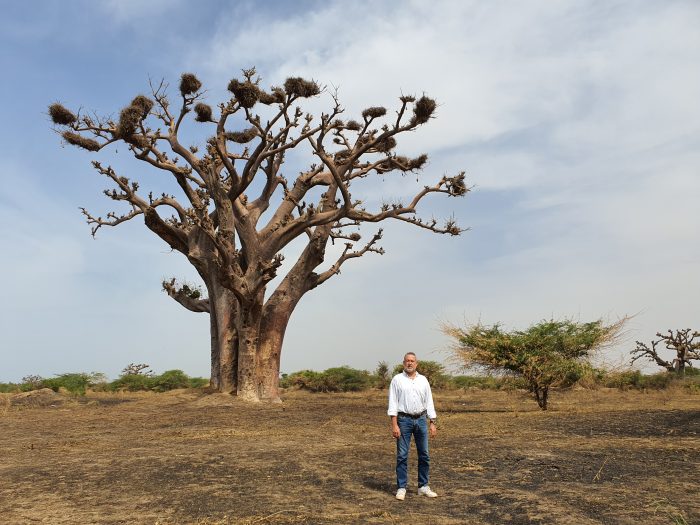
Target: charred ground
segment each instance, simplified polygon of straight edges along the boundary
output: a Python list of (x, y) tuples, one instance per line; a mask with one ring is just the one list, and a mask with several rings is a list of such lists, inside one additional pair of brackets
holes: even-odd
[(84, 398), (72, 398), (47, 392), (16, 398), (6, 395), (0, 401), (0, 428), (3, 436), (0, 469), (0, 512), (4, 523), (149, 523), (153, 524), (288, 523), (399, 523), (551, 524), (700, 523), (700, 438), (700, 397), (684, 391), (670, 390), (650, 393), (584, 390), (556, 393), (550, 412), (542, 412), (523, 392), (468, 391), (435, 393), (440, 422), (439, 436), (431, 443), (431, 485), (441, 496), (433, 501), (415, 496), (415, 451), (411, 458), (409, 495), (404, 503), (394, 500), (394, 445), (385, 415), (385, 393), (333, 394), (285, 393), (283, 405), (251, 405), (226, 395), (184, 391), (161, 394), (89, 394)]

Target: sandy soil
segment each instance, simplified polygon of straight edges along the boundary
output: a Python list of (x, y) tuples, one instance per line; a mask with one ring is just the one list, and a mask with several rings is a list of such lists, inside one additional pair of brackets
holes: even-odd
[(438, 437), (431, 442), (431, 487), (441, 495), (433, 500), (415, 495), (415, 449), (410, 458), (411, 487), (404, 503), (394, 499), (394, 441), (389, 434), (384, 392), (328, 395), (288, 392), (282, 405), (249, 405), (229, 396), (182, 390), (165, 394), (90, 394), (81, 399), (45, 392), (23, 397), (0, 396), (0, 521), (5, 524), (47, 523), (250, 524), (318, 523), (551, 524), (700, 524), (700, 396), (683, 390), (646, 393), (609, 390), (557, 392), (552, 395), (551, 410), (543, 414), (524, 392), (467, 391), (435, 393), (440, 425)]

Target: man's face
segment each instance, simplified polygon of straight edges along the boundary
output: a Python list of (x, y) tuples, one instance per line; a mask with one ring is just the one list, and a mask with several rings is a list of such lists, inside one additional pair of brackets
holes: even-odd
[(417, 358), (413, 355), (405, 355), (403, 362), (404, 371), (409, 374), (411, 374), (416, 371), (417, 367)]

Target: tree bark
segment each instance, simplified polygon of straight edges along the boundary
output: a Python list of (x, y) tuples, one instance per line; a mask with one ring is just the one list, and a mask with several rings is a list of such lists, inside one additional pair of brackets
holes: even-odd
[(534, 394), (539, 407), (544, 411), (548, 410), (547, 409), (548, 397), (548, 386), (541, 386), (537, 384), (532, 385), (532, 390)]
[(236, 394), (242, 399), (250, 401), (260, 401), (260, 394), (258, 382), (258, 354), (260, 346), (260, 332), (262, 312), (262, 299), (259, 298), (240, 305), (237, 317), (238, 341), (238, 367), (237, 374), (238, 380)]
[(237, 392), (238, 382), (238, 341), (236, 325), (236, 299), (232, 292), (226, 289), (218, 283), (212, 282), (209, 287), (211, 310), (210, 314), (211, 340), (211, 369), (210, 386), (218, 392), (233, 393)]
[(281, 402), (279, 395), (279, 380), (281, 349), (288, 323), (295, 306), (296, 302), (286, 301), (277, 301), (275, 296), (265, 306), (260, 329), (260, 344), (257, 362), (259, 393), (261, 399), (273, 402)]
[(218, 335), (218, 326), (215, 307), (210, 313), (210, 340), (211, 368), (209, 386), (213, 391), (221, 391), (221, 381), (220, 358), (221, 348), (220, 350)]

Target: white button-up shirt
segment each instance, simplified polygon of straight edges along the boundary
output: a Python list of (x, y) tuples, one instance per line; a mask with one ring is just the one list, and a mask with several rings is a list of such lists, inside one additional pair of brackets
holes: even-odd
[(416, 372), (415, 376), (411, 378), (404, 372), (393, 377), (389, 390), (388, 416), (395, 416), (400, 412), (415, 415), (427, 410), (427, 415), (429, 419), (436, 419), (436, 415), (430, 385), (426, 377)]

